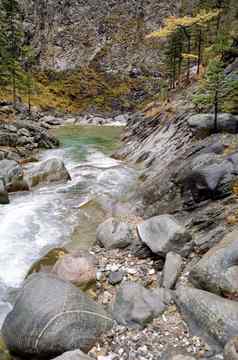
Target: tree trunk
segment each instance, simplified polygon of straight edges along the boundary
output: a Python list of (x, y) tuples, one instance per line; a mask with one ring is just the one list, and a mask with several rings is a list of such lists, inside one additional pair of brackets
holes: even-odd
[(183, 26), (181, 27), (187, 39), (187, 51), (188, 55), (187, 64), (187, 80), (188, 84), (190, 80), (190, 66), (191, 64), (190, 57), (189, 57), (191, 53), (191, 35), (189, 31), (190, 30)]
[(12, 72), (12, 91), (13, 103), (13, 107), (16, 108), (16, 78), (15, 69), (13, 69)]
[(202, 60), (202, 31), (203, 30), (199, 29), (198, 40), (198, 54), (197, 69), (197, 75), (201, 74), (200, 73), (200, 68)]
[(214, 107), (214, 132), (218, 132), (218, 118), (219, 104), (218, 95), (218, 91), (215, 92)]
[(13, 104), (14, 109), (16, 106), (16, 73), (15, 69), (16, 51), (16, 37), (14, 24), (13, 11), (13, 4), (11, 0), (11, 13), (10, 17), (11, 31), (11, 54), (13, 62), (12, 65), (12, 86)]
[(31, 90), (29, 85), (28, 87), (28, 111), (30, 115), (31, 113)]

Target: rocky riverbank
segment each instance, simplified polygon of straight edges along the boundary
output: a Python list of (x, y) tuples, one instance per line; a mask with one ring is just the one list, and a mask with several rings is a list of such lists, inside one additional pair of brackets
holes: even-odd
[[(32, 274), (25, 282), (17, 297), (17, 301), (12, 300), (14, 306), (3, 326), (2, 335), (12, 355), (51, 358), (64, 353), (63, 358), (110, 360), (116, 359), (211, 360), (232, 360), (237, 358), (236, 338), (238, 334), (237, 275), (237, 213), (238, 209), (237, 188), (237, 148), (237, 116), (229, 114), (219, 114), (218, 125), (221, 131), (216, 134), (212, 133), (210, 115), (200, 115), (196, 119), (191, 108), (172, 115), (161, 111), (156, 114), (140, 113), (130, 116), (123, 137), (124, 145), (114, 156), (131, 163), (140, 170), (140, 184), (123, 203), (114, 201), (114, 206), (105, 213), (105, 221), (99, 226), (95, 235), (95, 244), (91, 249), (69, 251), (57, 249), (44, 257), (31, 270)], [(21, 185), (30, 188), (46, 183), (62, 180), (67, 181), (70, 177), (62, 162), (57, 159), (50, 159), (39, 163), (12, 171), (15, 177), (5, 180), (7, 190)], [(12, 161), (17, 166), (16, 160), (4, 159), (8, 167)], [(80, 349), (89, 355), (76, 352), (67, 352)], [(31, 129), (29, 123), (23, 122), (26, 130)], [(15, 126), (17, 135), (19, 130), (16, 123), (7, 126)], [(52, 125), (56, 125), (57, 121), (51, 118)], [(47, 123), (45, 116), (43, 123)]]

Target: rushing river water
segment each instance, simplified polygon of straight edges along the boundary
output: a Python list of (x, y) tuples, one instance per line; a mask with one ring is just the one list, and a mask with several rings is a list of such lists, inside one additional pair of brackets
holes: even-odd
[(109, 156), (119, 145), (119, 140), (121, 129), (117, 127), (85, 127), (65, 126), (54, 130), (55, 134), (61, 141), (62, 146), (58, 149), (46, 151), (41, 154), (42, 160), (53, 157), (59, 157), (63, 159), (72, 179), (66, 183), (47, 185), (28, 193), (17, 193), (11, 195), (10, 204), (5, 206), (0, 206), (0, 320), (0, 324), (9, 306), (3, 300), (7, 290), (12, 287), (19, 287), (32, 263), (51, 248), (59, 245), (63, 245), (71, 249), (77, 247), (89, 247), (95, 239), (95, 233), (97, 225), (104, 220), (106, 212), (114, 212), (118, 203), (124, 203), (134, 186), (137, 178), (135, 171), (119, 161), (113, 159)]

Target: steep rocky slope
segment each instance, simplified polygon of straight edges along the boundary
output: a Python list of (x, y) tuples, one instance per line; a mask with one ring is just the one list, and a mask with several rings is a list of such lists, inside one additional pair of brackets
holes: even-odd
[(160, 26), (166, 16), (177, 13), (180, 1), (159, 1), (152, 0), (148, 1), (108, 0), (98, 1), (92, 0), (86, 1), (66, 0), (48, 1), (42, 0), (30, 1), (20, 0), (25, 16), (25, 29), (33, 45), (37, 50), (41, 66), (64, 70), (80, 66), (88, 65), (95, 61), (108, 72), (119, 71), (127, 71), (134, 63), (149, 66), (157, 64), (158, 56), (156, 49), (152, 49), (149, 54), (145, 46), (144, 37), (145, 33)]

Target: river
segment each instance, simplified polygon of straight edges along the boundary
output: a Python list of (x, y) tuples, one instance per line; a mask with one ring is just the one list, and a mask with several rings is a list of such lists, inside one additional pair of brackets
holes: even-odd
[(106, 214), (118, 211), (118, 203), (123, 208), (132, 192), (137, 179), (136, 171), (124, 164), (110, 157), (113, 151), (119, 147), (120, 141), (121, 127), (96, 127), (64, 126), (54, 130), (54, 134), (61, 140), (61, 148), (42, 152), (40, 156), (42, 160), (54, 157), (62, 158), (71, 176), (72, 180), (66, 183), (46, 185), (29, 192), (11, 194), (9, 205), (0, 206), (0, 326), (6, 314), (10, 309), (10, 305), (4, 300), (9, 289), (19, 287), (32, 264), (51, 248), (64, 245), (69, 249), (73, 249), (77, 247), (88, 248), (95, 240), (95, 234), (98, 224), (104, 220)]

